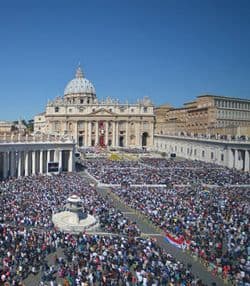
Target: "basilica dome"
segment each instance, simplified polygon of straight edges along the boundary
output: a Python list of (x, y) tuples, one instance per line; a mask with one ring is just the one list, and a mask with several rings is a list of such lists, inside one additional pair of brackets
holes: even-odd
[(78, 94), (94, 95), (96, 94), (95, 89), (93, 85), (89, 80), (85, 78), (83, 73), (80, 67), (78, 67), (76, 73), (75, 78), (70, 81), (67, 85), (64, 91), (64, 96)]

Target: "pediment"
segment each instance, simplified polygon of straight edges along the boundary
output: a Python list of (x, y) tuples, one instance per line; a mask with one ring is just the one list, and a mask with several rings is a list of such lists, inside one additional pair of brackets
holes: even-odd
[(89, 114), (90, 115), (103, 115), (101, 116), (110, 115), (108, 116), (112, 115), (112, 116), (117, 114), (104, 108), (99, 108), (101, 109), (98, 109)]

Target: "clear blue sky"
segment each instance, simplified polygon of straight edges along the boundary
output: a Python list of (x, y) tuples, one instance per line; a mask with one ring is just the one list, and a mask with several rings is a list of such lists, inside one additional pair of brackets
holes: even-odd
[(201, 94), (207, 93), (246, 98), (250, 99), (250, 0), (244, 0), (122, 0), (93, 0), (89, 1), (79, 0), (0, 0), (0, 99), (0, 120), (13, 120), (21, 117), (27, 119), (44, 110), (47, 100), (63, 94), (64, 87), (74, 76), (76, 66), (80, 60), (86, 76), (95, 85), (98, 98), (109, 96), (125, 101), (127, 98), (131, 103), (146, 95), (150, 96), (156, 105), (168, 103), (174, 106), (179, 106)]

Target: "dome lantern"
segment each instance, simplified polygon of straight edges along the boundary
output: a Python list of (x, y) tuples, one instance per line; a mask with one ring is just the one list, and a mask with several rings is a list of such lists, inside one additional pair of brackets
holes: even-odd
[(76, 71), (75, 78), (84, 78), (84, 75), (80, 65), (79, 65)]

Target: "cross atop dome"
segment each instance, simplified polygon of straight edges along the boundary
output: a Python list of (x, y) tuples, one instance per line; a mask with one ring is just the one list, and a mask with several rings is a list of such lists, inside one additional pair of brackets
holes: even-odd
[(84, 75), (82, 70), (81, 67), (80, 63), (79, 62), (78, 67), (76, 71), (75, 77), (78, 78), (84, 78)]

